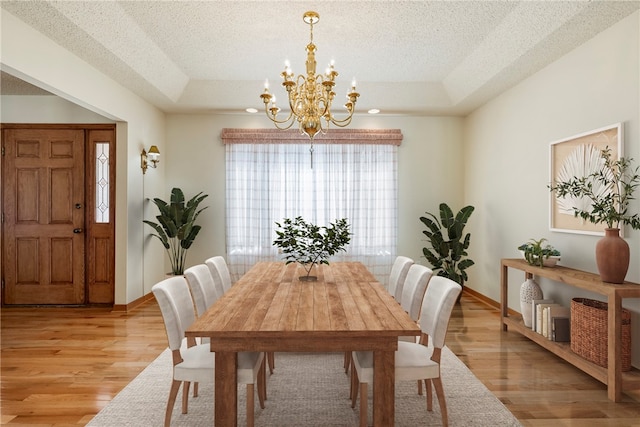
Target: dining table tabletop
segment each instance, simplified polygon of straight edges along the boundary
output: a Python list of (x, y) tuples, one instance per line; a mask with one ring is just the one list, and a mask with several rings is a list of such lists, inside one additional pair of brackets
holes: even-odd
[(311, 274), (317, 276), (317, 281), (301, 281), (307, 273), (300, 264), (279, 262), (258, 262), (245, 274), (214, 304), (186, 330), (187, 337), (209, 337), (211, 351), (215, 353), (215, 374), (214, 421), (216, 426), (237, 426), (237, 352), (249, 351), (262, 352), (329, 352), (372, 351), (374, 355), (373, 417), (374, 426), (394, 426), (395, 354), (400, 336), (420, 336), (420, 329), (393, 297), (361, 262), (336, 262), (314, 266)]

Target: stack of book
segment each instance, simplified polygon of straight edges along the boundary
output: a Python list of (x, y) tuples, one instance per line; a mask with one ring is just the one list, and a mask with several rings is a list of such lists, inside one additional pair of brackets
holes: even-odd
[(549, 299), (538, 299), (532, 301), (532, 329), (550, 340), (560, 342), (570, 342), (570, 309), (560, 305)]

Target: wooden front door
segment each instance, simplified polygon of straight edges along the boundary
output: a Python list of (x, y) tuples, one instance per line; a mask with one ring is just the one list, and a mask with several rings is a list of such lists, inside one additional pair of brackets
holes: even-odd
[(4, 304), (85, 304), (85, 131), (81, 129), (3, 129), (3, 146), (4, 152), (3, 175), (3, 256)]

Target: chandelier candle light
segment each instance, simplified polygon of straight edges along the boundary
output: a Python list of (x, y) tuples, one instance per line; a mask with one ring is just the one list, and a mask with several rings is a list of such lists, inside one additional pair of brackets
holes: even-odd
[(288, 118), (280, 120), (277, 116), (281, 109), (276, 106), (276, 97), (270, 93), (268, 79), (265, 83), (265, 90), (260, 96), (265, 104), (265, 111), (269, 119), (273, 121), (277, 128), (283, 130), (289, 129), (297, 120), (301, 132), (309, 137), (312, 143), (310, 151), (313, 155), (313, 139), (318, 132), (325, 134), (331, 123), (340, 127), (344, 127), (350, 124), (359, 95), (356, 91), (354, 79), (347, 95), (348, 100), (344, 105), (348, 113), (347, 117), (341, 120), (336, 119), (331, 111), (331, 104), (335, 96), (333, 89), (338, 72), (334, 68), (333, 61), (329, 66), (324, 75), (320, 74), (316, 75), (316, 62), (315, 57), (316, 47), (313, 41), (313, 25), (319, 21), (319, 14), (313, 11), (309, 11), (303, 14), (303, 21), (310, 25), (310, 41), (306, 48), (307, 53), (306, 66), (306, 77), (302, 74), (294, 78), (292, 71), (287, 61), (284, 70), (281, 74), (283, 80), (282, 84), (288, 93), (290, 112)]

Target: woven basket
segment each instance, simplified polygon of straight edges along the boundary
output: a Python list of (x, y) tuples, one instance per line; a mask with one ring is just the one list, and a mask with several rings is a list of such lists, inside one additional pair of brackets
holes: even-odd
[[(573, 298), (571, 302), (571, 351), (602, 367), (608, 367), (608, 306), (605, 302), (584, 298)], [(622, 351), (621, 359), (622, 371), (629, 371), (631, 367), (631, 316), (628, 310), (622, 308), (622, 339), (621, 343)]]

